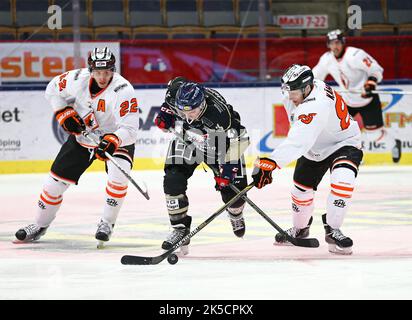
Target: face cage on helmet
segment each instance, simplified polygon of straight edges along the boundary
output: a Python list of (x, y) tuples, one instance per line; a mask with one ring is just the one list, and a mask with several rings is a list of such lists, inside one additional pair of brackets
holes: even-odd
[[(186, 112), (190, 111), (197, 109), (200, 109), (199, 115), (201, 115), (206, 106), (206, 100), (204, 99), (202, 103), (201, 103), (199, 107), (193, 108), (186, 110), (187, 111), (182, 110), (184, 108), (183, 105), (181, 110), (178, 106), (177, 105), (176, 110), (178, 115), (183, 119), (185, 119), (188, 124), (192, 124), (194, 121), (198, 120), (199, 116), (197, 118), (193, 119), (189, 119), (187, 113)], [(189, 107), (188, 105), (187, 107)]]
[(306, 87), (312, 85), (312, 83), (308, 83), (310, 84), (306, 84), (302, 89), (302, 87), (294, 89), (293, 89), (287, 84), (282, 84), (281, 88), (281, 92), (283, 96), (289, 98), (290, 94), (289, 96), (290, 91), (300, 91), (302, 94), (304, 100), (305, 98), (305, 91)]

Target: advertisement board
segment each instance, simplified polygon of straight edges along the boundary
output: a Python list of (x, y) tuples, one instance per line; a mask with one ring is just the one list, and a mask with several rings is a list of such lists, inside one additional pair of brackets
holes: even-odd
[[(2, 161), (52, 161), (67, 136), (60, 126), (56, 123), (51, 109), (44, 97), (44, 91), (0, 91), (0, 166)], [(246, 152), (246, 156), (250, 159), (262, 154), (269, 154), (284, 140), (289, 128), (287, 117), (282, 105), (282, 95), (279, 87), (265, 87), (261, 88), (223, 88), (217, 89), (235, 109), (240, 113), (243, 123), (248, 130), (251, 140), (251, 144)], [(165, 89), (136, 89), (140, 110), (140, 129), (135, 152), (136, 162), (141, 164), (140, 168), (148, 167), (153, 168), (161, 168), (168, 144), (171, 138), (171, 134), (164, 133), (155, 126), (153, 122), (164, 99)], [(381, 99), (386, 127), (394, 136), (402, 140), (404, 155), (410, 154), (412, 150), (412, 96), (404, 95), (382, 94)], [(384, 143), (377, 144), (363, 139), (363, 146), (366, 154), (388, 154), (386, 160), (390, 160), (389, 152)], [(402, 86), (381, 86), (380, 90), (387, 90), (412, 91), (412, 84)], [(400, 163), (407, 163), (409, 158), (404, 156)]]
[[(62, 42), (56, 43), (38, 43), (34, 42), (26, 43), (27, 42), (12, 43), (2, 42), (0, 53), (0, 82), (45, 82), (62, 73), (69, 70), (75, 69), (74, 44)], [(112, 51), (116, 58), (116, 69), (120, 71), (121, 60), (120, 51), (120, 44), (117, 42), (81, 42), (81, 67), (87, 66), (87, 57), (89, 52), (96, 47), (108, 47)]]

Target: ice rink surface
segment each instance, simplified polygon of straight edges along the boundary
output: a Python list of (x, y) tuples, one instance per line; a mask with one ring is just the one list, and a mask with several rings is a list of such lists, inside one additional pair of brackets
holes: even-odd
[[(310, 234), (321, 242), (319, 249), (272, 245), (277, 231), (247, 205), (244, 212), (247, 226), (246, 236), (240, 240), (233, 235), (228, 217), (223, 213), (192, 239), (189, 255), (180, 259), (176, 265), (170, 265), (165, 261), (155, 266), (122, 266), (119, 260), (123, 254), (156, 255), (161, 254), (160, 245), (169, 232), (168, 220), (162, 188), (163, 171), (134, 171), (133, 176), (147, 183), (151, 198), (148, 202), (130, 185), (126, 200), (118, 219), (112, 239), (105, 249), (97, 250), (94, 236), (103, 203), (106, 178), (104, 173), (85, 173), (78, 186), (72, 186), (65, 194), (63, 204), (54, 222), (41, 240), (31, 244), (13, 244), (14, 234), (18, 229), (32, 222), (45, 174), (0, 175), (1, 218), (0, 223), (0, 299), (220, 299), (257, 299), (261, 300), (292, 299), (412, 299), (412, 167), (403, 166), (362, 167), (357, 180), (351, 209), (341, 230), (354, 241), (353, 256), (337, 256), (328, 252), (320, 216), (324, 211), (329, 183), (329, 174), (325, 176), (315, 197), (315, 214)], [(261, 190), (252, 189), (248, 196), (267, 213), (275, 222), (285, 229), (291, 227), (290, 192), (293, 170), (286, 168), (275, 173), (273, 184)], [(222, 205), (219, 194), (214, 190), (214, 182), (211, 171), (197, 170), (189, 182), (190, 213), (194, 218), (192, 226), (197, 226)]]

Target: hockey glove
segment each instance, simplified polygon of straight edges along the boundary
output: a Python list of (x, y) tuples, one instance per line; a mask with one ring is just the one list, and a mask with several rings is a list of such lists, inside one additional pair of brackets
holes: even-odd
[(217, 190), (221, 190), (229, 186), (229, 185), (235, 178), (239, 168), (237, 164), (224, 164), (219, 166), (220, 175), (215, 177), (216, 184), (216, 188)]
[(86, 129), (85, 122), (84, 124), (83, 120), (73, 108), (69, 106), (68, 106), (63, 109), (56, 112), (55, 115), (56, 119), (61, 126), (62, 126), (64, 130), (70, 134), (79, 135), (83, 131)]
[(109, 159), (108, 158), (105, 153), (108, 152), (111, 156), (115, 152), (118, 147), (120, 143), (119, 139), (115, 134), (111, 133), (103, 135), (103, 136), (98, 146), (96, 147), (95, 152), (96, 158), (103, 161), (107, 161)]
[(372, 91), (376, 89), (377, 83), (377, 79), (374, 77), (369, 77), (367, 81), (365, 82), (364, 86), (364, 90), (365, 92), (360, 95), (364, 98), (369, 98), (373, 96), (373, 95)]
[(278, 167), (277, 166), (276, 162), (268, 158), (257, 158), (254, 165), (254, 169), (252, 173), (252, 177), (254, 181), (254, 185), (259, 189), (271, 183), (272, 183), (272, 171), (276, 169)]
[(173, 128), (175, 124), (175, 116), (173, 112), (166, 104), (167, 103), (163, 103), (163, 104), (158, 115), (155, 119), (154, 123), (155, 123), (157, 127), (164, 131), (168, 131), (169, 128)]

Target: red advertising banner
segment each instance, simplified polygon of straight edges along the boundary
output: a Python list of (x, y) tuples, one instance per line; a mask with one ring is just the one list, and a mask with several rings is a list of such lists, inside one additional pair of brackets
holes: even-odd
[[(224, 39), (203, 39), (203, 40), (133, 41), (123, 41), (121, 46), (122, 58), (122, 70), (125, 76), (135, 84), (165, 84), (173, 77), (181, 75), (198, 82), (253, 82), (258, 80), (259, 70), (259, 39)], [(384, 79), (412, 78), (412, 64), (408, 61), (412, 55), (412, 36), (389, 36), (387, 37), (350, 37), (346, 40), (348, 45), (362, 48), (376, 59), (384, 68)], [(314, 38), (279, 38), (266, 40), (267, 56), (268, 81), (277, 81), (282, 72), (289, 66), (294, 63), (306, 64), (312, 67), (317, 63), (321, 55), (327, 50), (325, 38), (321, 37)]]

